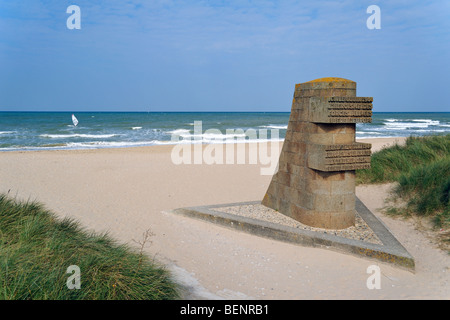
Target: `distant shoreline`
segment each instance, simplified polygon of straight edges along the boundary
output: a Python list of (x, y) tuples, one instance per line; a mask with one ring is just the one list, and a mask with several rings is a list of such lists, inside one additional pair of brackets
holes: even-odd
[[(146, 151), (153, 150), (162, 150), (167, 151), (167, 149), (172, 148), (178, 144), (172, 143), (167, 144), (135, 146), (111, 147), (87, 148), (81, 148), (77, 149), (73, 148), (64, 148), (46, 149), (42, 148), (30, 150), (25, 149), (19, 150), (0, 150), (0, 152), (11, 153), (30, 153), (37, 152), (41, 153), (50, 152), (64, 153), (91, 152), (89, 153), (98, 152), (108, 152), (132, 150)], [(372, 152), (375, 152), (384, 147), (392, 145), (397, 143), (402, 145), (408, 137), (385, 137), (381, 138), (360, 138), (356, 139), (357, 142), (372, 143)], [(241, 142), (249, 145), (254, 144), (268, 142), (270, 143), (270, 141), (264, 141), (260, 142), (256, 141), (251, 141), (247, 142)], [(280, 142), (280, 148), (285, 140), (283, 139), (278, 141)], [(204, 146), (209, 145), (209, 143), (203, 143)], [(219, 145), (225, 143), (218, 142)]]
[[(290, 113), (241, 112), (157, 112), (137, 113), (129, 112), (77, 113), (78, 125), (74, 127), (70, 113), (58, 112), (38, 112), (32, 113), (20, 112), (8, 113), (3, 112), (0, 117), (0, 151), (81, 150), (140, 147), (149, 146), (172, 145), (180, 143), (247, 143), (252, 142), (283, 141), (288, 128)], [(402, 138), (412, 136), (426, 136), (432, 134), (450, 134), (450, 113), (374, 113), (370, 123), (356, 124), (356, 139)]]

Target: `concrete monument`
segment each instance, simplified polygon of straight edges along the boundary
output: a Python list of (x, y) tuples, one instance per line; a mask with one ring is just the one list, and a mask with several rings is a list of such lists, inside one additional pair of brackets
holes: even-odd
[[(342, 78), (323, 78), (296, 85), (288, 127), (280, 158), (278, 171), (273, 177), (263, 201), (255, 201), (174, 209), (175, 213), (207, 221), (237, 230), (272, 239), (312, 247), (327, 248), (389, 263), (414, 270), (415, 260), (384, 225), (355, 195), (355, 169), (370, 168), (371, 144), (355, 142), (356, 122), (371, 122), (373, 98), (356, 97), (356, 83)], [(281, 221), (282, 213), (304, 224), (315, 228), (305, 228), (291, 225), (291, 219), (288, 225)], [(344, 229), (336, 232), (324, 232), (316, 228), (334, 229)], [(346, 228), (354, 225), (351, 235), (346, 233)], [(278, 213), (266, 208), (276, 209)], [(365, 231), (369, 231), (369, 239)]]
[(355, 225), (355, 170), (370, 168), (371, 144), (355, 142), (356, 123), (371, 122), (373, 99), (368, 97), (356, 97), (356, 82), (340, 78), (322, 78), (296, 85), (289, 122), (283, 147), (280, 155), (278, 172), (274, 175), (264, 198), (262, 204), (278, 211), (304, 224), (315, 227), (330, 229), (342, 229)]

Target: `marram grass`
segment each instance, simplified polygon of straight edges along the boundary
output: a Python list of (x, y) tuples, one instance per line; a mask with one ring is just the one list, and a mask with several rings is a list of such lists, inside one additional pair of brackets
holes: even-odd
[(440, 135), (420, 137), (408, 137), (404, 146), (396, 145), (383, 149), (373, 154), (371, 160), (371, 169), (357, 170), (357, 183), (380, 183), (397, 181), (401, 174), (406, 174), (418, 166), (426, 166), (437, 160), (450, 157), (450, 134), (448, 135)]
[[(41, 300), (151, 300), (174, 299), (178, 298), (177, 285), (172, 281), (168, 272), (154, 261), (127, 246), (119, 244), (106, 234), (87, 233), (77, 222), (69, 219), (58, 220), (55, 215), (36, 202), (19, 202), (0, 194), (0, 300), (22, 300), (26, 299)], [(78, 266), (80, 271), (80, 289), (68, 289), (67, 282), (72, 273), (66, 273), (68, 266)]]
[[(374, 183), (397, 182), (394, 194), (406, 202), (406, 208), (391, 208), (390, 213), (409, 215), (414, 214), (432, 217), (436, 227), (448, 230), (450, 225), (450, 135), (437, 135), (422, 137), (409, 137), (404, 146), (396, 145), (382, 150), (373, 154), (371, 161), (371, 169), (357, 171), (357, 183)], [(443, 240), (450, 241), (450, 235)]]

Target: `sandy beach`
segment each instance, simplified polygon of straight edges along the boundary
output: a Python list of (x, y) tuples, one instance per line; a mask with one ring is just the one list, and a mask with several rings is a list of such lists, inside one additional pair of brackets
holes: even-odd
[[(371, 211), (379, 217), (416, 260), (416, 269), (414, 273), (393, 266), (323, 249), (308, 248), (262, 238), (167, 212), (182, 207), (262, 200), (272, 176), (259, 174), (261, 165), (247, 164), (211, 165), (205, 164), (175, 165), (171, 160), (172, 145), (116, 149), (6, 152), (0, 153), (0, 192), (23, 199), (37, 200), (62, 217), (71, 217), (81, 222), (87, 229), (99, 232), (107, 232), (120, 241), (133, 245), (142, 238), (144, 232), (149, 229), (154, 234), (145, 249), (148, 254), (167, 266), (177, 280), (189, 289), (185, 297), (189, 299), (450, 299), (450, 256), (441, 250), (427, 235), (416, 228), (414, 222), (390, 218), (378, 212), (384, 205), (390, 185), (357, 186), (356, 194)], [(381, 289), (369, 290), (366, 285), (368, 267), (373, 264), (381, 266)], [(372, 152), (394, 143), (404, 143), (404, 138), (365, 139), (360, 142), (372, 143)]]

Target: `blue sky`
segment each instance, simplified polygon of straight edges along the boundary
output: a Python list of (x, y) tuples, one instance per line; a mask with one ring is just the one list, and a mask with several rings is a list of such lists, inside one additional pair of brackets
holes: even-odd
[[(450, 85), (450, 1), (397, 0), (385, 1), (369, 0), (339, 1), (241, 0), (237, 1), (193, 0), (66, 1), (60, 0), (0, 0), (0, 111), (272, 111), (289, 112), (295, 84), (327, 76), (343, 77), (358, 82), (357, 96), (374, 96), (374, 112), (391, 112), (450, 111), (448, 96)], [(66, 26), (68, 6), (75, 4), (81, 8), (81, 30), (69, 30)], [(369, 5), (378, 5), (381, 10), (381, 29), (369, 30), (365, 24), (370, 15), (365, 11)]]

